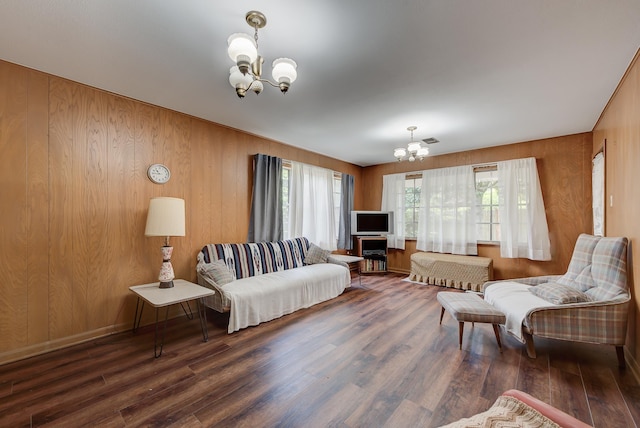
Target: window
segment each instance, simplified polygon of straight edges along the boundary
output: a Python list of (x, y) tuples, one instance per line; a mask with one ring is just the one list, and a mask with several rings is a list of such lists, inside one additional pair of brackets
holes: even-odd
[(494, 167), (475, 168), (476, 196), (477, 200), (476, 204), (478, 217), (477, 222), (476, 233), (478, 241), (486, 241), (493, 242), (500, 241), (500, 226), (498, 205), (499, 201), (497, 168)]
[(419, 211), (420, 205), (420, 198), (422, 175), (420, 174), (415, 174), (413, 175), (408, 175), (405, 181), (405, 237), (411, 239), (411, 238), (415, 239), (417, 236)]
[[(475, 187), (475, 201), (471, 209), (476, 209), (475, 236), (472, 242), (499, 243), (502, 257), (509, 258), (525, 257), (534, 260), (550, 260), (550, 248), (547, 223), (535, 158), (518, 159), (477, 166), (473, 168)], [(425, 191), (421, 171), (408, 174), (392, 174), (383, 176), (383, 207), (385, 202), (385, 189), (392, 189), (388, 195), (399, 200), (392, 206), (401, 207), (396, 209), (396, 223), (404, 226), (397, 228), (406, 234), (401, 237), (403, 246), (390, 248), (404, 248), (404, 238), (417, 239), (420, 246), (425, 247), (418, 235), (420, 196)], [(432, 211), (427, 221), (438, 220), (450, 220), (444, 211), (440, 214)], [(430, 188), (432, 178), (429, 172), (428, 181), (424, 181)], [(385, 187), (384, 182), (393, 180), (394, 185)], [(405, 183), (405, 192), (402, 196), (402, 179)], [(467, 230), (473, 225), (468, 225)]]
[(283, 239), (289, 239), (289, 186), (290, 182), (289, 178), (291, 169), (291, 164), (288, 162), (283, 162), (282, 173), (282, 207), (283, 229)]
[[(478, 215), (476, 232), (477, 240), (483, 242), (500, 242), (500, 224), (498, 212), (498, 190), (497, 167), (493, 166), (474, 168), (476, 188), (477, 202), (477, 211)], [(422, 174), (408, 174), (405, 183), (405, 236), (409, 239), (415, 239), (417, 234), (421, 187)]]
[(334, 172), (333, 177), (333, 194), (334, 208), (335, 228), (335, 234), (337, 240), (339, 235), (340, 221), (340, 210), (342, 190), (342, 177), (341, 173)]
[[(291, 161), (283, 161), (282, 176), (282, 200), (283, 222), (283, 238), (286, 239), (292, 238), (289, 235), (289, 207), (290, 203), (289, 192), (290, 185)], [(339, 221), (336, 220), (340, 218), (340, 206), (342, 187), (342, 174), (334, 171), (333, 178), (333, 187), (334, 209), (334, 213), (336, 221), (335, 235), (337, 241), (339, 232)]]

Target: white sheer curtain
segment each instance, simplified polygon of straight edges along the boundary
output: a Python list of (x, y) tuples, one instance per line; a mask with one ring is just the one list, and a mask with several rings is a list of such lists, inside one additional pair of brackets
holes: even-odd
[(394, 233), (387, 235), (387, 244), (388, 248), (405, 249), (405, 189), (406, 173), (401, 173), (397, 174), (383, 175), (383, 183), (381, 209), (383, 211), (394, 211)]
[(445, 168), (422, 171), (420, 206), (416, 249), (424, 251), (469, 255), (477, 255), (476, 224), (476, 206), (475, 179), (472, 165), (459, 167)]
[(604, 174), (604, 156), (603, 152), (599, 152), (592, 160), (592, 195), (593, 217), (593, 233), (597, 236), (604, 236), (604, 207), (605, 203), (604, 184), (605, 179)]
[(312, 242), (323, 249), (332, 250), (337, 249), (333, 193), (333, 171), (323, 168), (292, 161), (289, 196), (289, 238), (305, 236)]
[(499, 197), (500, 230), (501, 236), (500, 247), (501, 257), (508, 258), (527, 258), (533, 260), (551, 260), (547, 220), (537, 170), (535, 157), (497, 162)]

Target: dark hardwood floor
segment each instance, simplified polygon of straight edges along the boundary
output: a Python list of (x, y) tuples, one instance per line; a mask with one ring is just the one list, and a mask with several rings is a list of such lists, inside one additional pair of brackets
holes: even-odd
[(537, 339), (538, 359), (529, 359), (519, 341), (503, 335), (504, 353), (499, 353), (492, 328), (486, 324), (466, 325), (462, 351), (458, 349), (458, 324), (446, 313), (442, 326), (438, 325), (440, 307), (434, 295), (445, 289), (400, 281), (404, 276), (391, 274), (384, 276), (368, 276), (334, 300), (228, 336), (225, 317), (209, 311), (209, 341), (203, 344), (197, 320), (189, 321), (183, 316), (169, 321), (164, 354), (158, 359), (153, 359), (153, 329), (148, 325), (134, 334), (126, 332), (29, 359), (0, 366), (0, 426), (104, 426), (341, 427), (435, 427), (487, 409), (504, 390), (518, 388), (596, 427), (636, 427), (640, 420), (640, 388), (630, 372), (618, 370), (615, 348)]

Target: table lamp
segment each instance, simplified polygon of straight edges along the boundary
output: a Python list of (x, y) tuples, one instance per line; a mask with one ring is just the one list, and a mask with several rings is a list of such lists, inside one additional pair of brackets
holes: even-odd
[(159, 276), (159, 288), (170, 288), (174, 286), (173, 281), (175, 277), (173, 268), (170, 261), (173, 249), (169, 244), (169, 236), (185, 236), (185, 203), (183, 199), (170, 197), (155, 197), (150, 199), (149, 208), (145, 232), (145, 236), (161, 236), (165, 237), (164, 245), (161, 250), (162, 252), (163, 260)]

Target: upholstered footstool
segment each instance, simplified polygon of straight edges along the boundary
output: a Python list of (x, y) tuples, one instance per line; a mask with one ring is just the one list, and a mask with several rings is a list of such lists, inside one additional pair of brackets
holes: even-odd
[(464, 327), (464, 322), (491, 323), (493, 328), (500, 352), (502, 352), (499, 329), (498, 324), (503, 324), (507, 321), (505, 315), (490, 304), (474, 293), (439, 292), (436, 297), (442, 308), (440, 318), (441, 325), (445, 310), (449, 312), (454, 319), (459, 322), (459, 348), (462, 349), (462, 343)]

